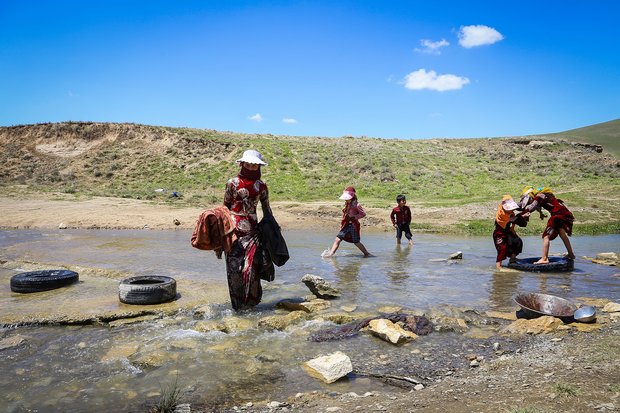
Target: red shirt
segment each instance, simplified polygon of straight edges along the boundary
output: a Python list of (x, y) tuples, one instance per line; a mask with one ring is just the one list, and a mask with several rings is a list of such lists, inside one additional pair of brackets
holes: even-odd
[(411, 212), (409, 207), (405, 205), (406, 206), (401, 207), (397, 206), (393, 209), (390, 215), (391, 220), (393, 224), (409, 224), (411, 221)]

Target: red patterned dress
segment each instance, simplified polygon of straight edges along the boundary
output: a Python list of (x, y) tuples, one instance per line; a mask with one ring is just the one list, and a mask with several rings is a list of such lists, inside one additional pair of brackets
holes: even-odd
[(233, 244), (231, 251), (226, 256), (227, 277), (232, 307), (236, 310), (246, 309), (260, 303), (262, 296), (259, 265), (255, 259), (259, 245), (257, 230), (258, 219), (256, 210), (259, 200), (262, 207), (263, 215), (271, 215), (267, 185), (259, 179), (249, 179), (238, 176), (227, 181), (224, 199), (224, 205), (229, 208), (236, 224), (235, 233), (238, 238)]
[(573, 215), (564, 204), (562, 200), (557, 198), (551, 193), (544, 193), (540, 192), (535, 196), (533, 202), (525, 209), (529, 212), (536, 210), (540, 211), (542, 207), (550, 213), (550, 217), (547, 223), (545, 230), (542, 235), (542, 237), (548, 236), (550, 240), (554, 240), (559, 234), (560, 229), (564, 229), (567, 235), (571, 237), (574, 219)]

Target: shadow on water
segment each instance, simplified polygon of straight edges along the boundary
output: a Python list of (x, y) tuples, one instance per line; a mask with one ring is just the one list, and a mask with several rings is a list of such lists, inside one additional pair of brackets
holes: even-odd
[[(516, 292), (529, 291), (557, 295), (571, 299), (587, 296), (620, 300), (620, 282), (615, 268), (596, 265), (578, 258), (573, 272), (544, 274), (494, 271), (495, 251), (490, 237), (467, 238), (416, 234), (414, 246), (396, 245), (392, 233), (365, 233), (362, 240), (374, 257), (363, 258), (355, 246), (343, 244), (333, 259), (321, 259), (320, 254), (333, 239), (332, 233), (285, 232), (291, 258), (285, 266), (276, 269), (276, 281), (264, 284), (263, 302), (252, 311), (233, 313), (227, 302), (216, 304), (196, 290), (226, 289), (225, 264), (211, 253), (190, 248), (189, 231), (6, 231), (0, 232), (0, 259), (16, 262), (39, 262), (54, 265), (74, 265), (140, 275), (152, 274), (172, 276), (177, 280), (180, 302), (194, 298), (197, 304), (212, 304), (201, 314), (185, 308), (165, 317), (154, 316), (141, 322), (82, 326), (35, 326), (0, 329), (0, 341), (8, 339), (15, 344), (0, 350), (0, 403), (9, 413), (27, 410), (54, 411), (145, 411), (144, 407), (155, 403), (165, 387), (177, 378), (186, 401), (208, 406), (220, 403), (283, 398), (301, 391), (321, 390), (342, 392), (376, 390), (380, 383), (357, 376), (327, 386), (303, 373), (302, 362), (340, 349), (351, 357), (353, 365), (386, 370), (408, 366), (421, 369), (422, 363), (445, 351), (447, 360), (454, 360), (449, 351), (469, 347), (463, 336), (449, 333), (433, 333), (405, 346), (396, 347), (364, 334), (343, 341), (318, 343), (306, 340), (311, 332), (334, 325), (321, 319), (313, 319), (290, 326), (284, 332), (257, 327), (260, 318), (285, 313), (274, 306), (282, 299), (299, 301), (310, 293), (300, 280), (307, 273), (321, 276), (341, 290), (342, 298), (331, 301), (331, 312), (341, 312), (344, 306), (357, 308), (352, 314), (376, 313), (381, 305), (427, 310), (437, 305), (453, 305), (486, 310), (515, 311), (511, 298)], [(117, 307), (116, 281), (95, 275), (72, 287), (79, 297), (66, 297), (60, 306), (77, 306), (87, 312), (89, 304), (103, 300), (107, 309)], [(7, 282), (16, 271), (0, 267), (0, 304), (4, 315), (25, 303), (29, 309), (67, 294), (64, 289), (27, 296), (11, 293)], [(620, 235), (597, 237), (572, 237), (573, 245), (579, 256), (620, 249)], [(525, 237), (524, 257), (540, 254), (540, 237)], [(463, 251), (463, 260), (445, 260), (455, 251)], [(235, 326), (224, 332), (210, 327), (223, 324)], [(551, 252), (563, 252), (560, 243), (554, 241)], [(387, 362), (378, 365), (379, 355), (387, 356)], [(111, 296), (101, 299), (102, 288)]]

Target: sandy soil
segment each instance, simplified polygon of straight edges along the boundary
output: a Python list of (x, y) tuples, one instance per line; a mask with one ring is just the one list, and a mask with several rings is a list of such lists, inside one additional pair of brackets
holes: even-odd
[[(62, 225), (68, 228), (137, 229), (147, 227), (151, 229), (172, 229), (176, 227), (192, 229), (202, 208), (177, 207), (173, 205), (132, 199), (98, 197), (85, 199), (79, 199), (67, 194), (43, 194), (17, 197), (0, 196), (0, 227), (5, 229), (30, 228), (53, 229)], [(311, 228), (316, 225), (318, 220), (337, 229), (341, 215), (341, 205), (337, 202), (314, 202), (310, 203), (272, 202), (272, 209), (277, 220), (284, 229)], [(437, 226), (448, 226), (467, 219), (493, 219), (494, 205), (477, 204), (466, 207), (430, 208), (411, 204), (412, 214), (416, 223)], [(389, 218), (390, 208), (366, 208), (367, 217), (362, 220), (362, 226), (379, 230), (393, 230)]]

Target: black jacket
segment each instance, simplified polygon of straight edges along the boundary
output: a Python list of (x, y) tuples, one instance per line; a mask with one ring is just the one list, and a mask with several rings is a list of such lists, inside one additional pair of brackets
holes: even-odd
[(285, 241), (281, 233), (281, 230), (273, 215), (265, 215), (258, 224), (258, 232), (261, 246), (264, 248), (272, 262), (277, 266), (282, 266), (288, 261), (289, 257), (288, 249)]

